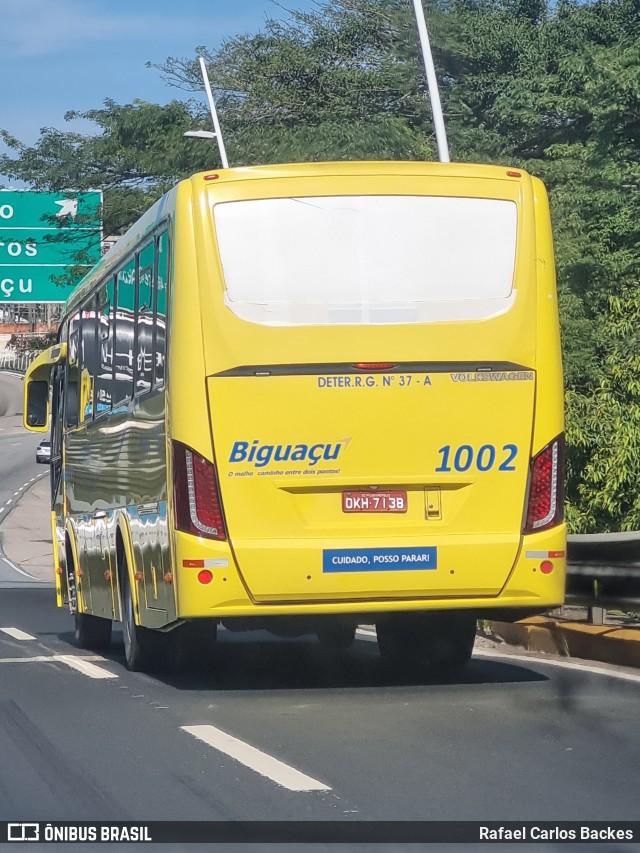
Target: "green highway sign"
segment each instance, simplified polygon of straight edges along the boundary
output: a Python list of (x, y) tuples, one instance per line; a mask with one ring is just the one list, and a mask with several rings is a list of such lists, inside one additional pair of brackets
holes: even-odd
[[(70, 193), (50, 193), (15, 190), (0, 190), (0, 303), (51, 302), (64, 302), (87, 270), (100, 259), (102, 230), (101, 215), (102, 192)], [(63, 285), (55, 281), (60, 277), (66, 279)]]

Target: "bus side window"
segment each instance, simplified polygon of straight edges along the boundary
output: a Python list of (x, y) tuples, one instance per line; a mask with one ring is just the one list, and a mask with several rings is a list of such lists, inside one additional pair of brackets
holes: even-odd
[(156, 243), (156, 261), (155, 286), (156, 308), (155, 312), (154, 379), (154, 387), (160, 387), (164, 384), (165, 376), (167, 309), (169, 265), (168, 231), (165, 231), (158, 236)]
[(153, 296), (152, 285), (154, 261), (154, 244), (152, 243), (143, 248), (138, 255), (138, 278), (136, 324), (136, 395), (151, 389), (153, 374)]
[(93, 419), (94, 413), (94, 384), (98, 369), (97, 323), (96, 298), (94, 294), (82, 307), (81, 345), (80, 352), (80, 403), (79, 408), (80, 422), (84, 423)]
[(75, 428), (78, 424), (78, 396), (79, 369), (80, 331), (81, 322), (80, 313), (78, 310), (69, 320), (68, 331), (68, 355), (66, 373), (64, 408), (64, 422), (67, 429)]
[(135, 259), (133, 259), (117, 274), (117, 295), (115, 345), (115, 360), (114, 405), (128, 402), (133, 395), (134, 359), (135, 282)]
[(111, 279), (99, 288), (97, 296), (98, 330), (98, 348), (97, 371), (95, 385), (95, 412), (96, 416), (111, 409), (113, 400), (113, 390), (114, 336), (115, 328), (114, 324), (115, 282)]

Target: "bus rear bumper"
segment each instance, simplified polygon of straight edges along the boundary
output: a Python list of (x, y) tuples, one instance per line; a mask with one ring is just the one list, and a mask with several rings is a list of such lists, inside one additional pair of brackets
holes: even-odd
[[(551, 530), (523, 537), (517, 559), (502, 589), (487, 595), (421, 594), (401, 598), (394, 594), (346, 600), (276, 600), (257, 603), (253, 600), (240, 575), (228, 543), (198, 541), (200, 559), (194, 559), (194, 537), (177, 533), (176, 573), (177, 613), (179, 619), (207, 618), (345, 615), (366, 616), (394, 612), (449, 610), (473, 611), (480, 618), (501, 618), (506, 621), (540, 613), (561, 605), (564, 600), (566, 568), (566, 526), (561, 525)], [(190, 559), (182, 557), (188, 551)]]

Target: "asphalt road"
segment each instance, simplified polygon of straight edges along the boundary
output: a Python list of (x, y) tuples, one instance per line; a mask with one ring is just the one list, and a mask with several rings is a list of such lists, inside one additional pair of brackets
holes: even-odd
[(20, 376), (0, 372), (0, 589), (7, 585), (21, 586), (28, 580), (6, 561), (1, 550), (2, 542), (2, 522), (11, 512), (24, 490), (45, 470), (45, 466), (35, 462), (35, 449), (40, 440), (46, 436), (27, 432), (22, 426), (22, 400), (23, 384)]
[[(634, 671), (555, 660), (545, 660), (480, 647), (463, 678), (419, 684), (394, 679), (382, 666), (373, 637), (362, 632), (349, 654), (339, 659), (325, 656), (314, 639), (280, 640), (262, 633), (229, 634), (221, 630), (217, 659), (202, 671), (158, 678), (126, 671), (117, 629), (110, 651), (101, 657), (74, 648), (70, 614), (56, 609), (53, 592), (25, 582), (20, 588), (0, 589), (0, 820), (179, 820), (498, 821), (637, 820), (640, 783), (640, 737), (637, 724), (640, 675)], [(0, 416), (0, 480), (3, 499), (42, 468), (32, 461), (35, 441), (18, 433)], [(0, 525), (11, 525), (11, 514)]]
[[(130, 673), (124, 668), (118, 635), (104, 659), (73, 648), (71, 617), (54, 607), (50, 590), (3, 590), (0, 608), (0, 819), (147, 820), (609, 820), (637, 820), (640, 783), (640, 742), (637, 731), (640, 676), (614, 669), (608, 677), (538, 661), (477, 656), (463, 678), (426, 684), (402, 683), (390, 677), (380, 665), (376, 644), (364, 634), (350, 654), (339, 662), (325, 658), (314, 640), (281, 641), (261, 633), (221, 635), (217, 662), (205, 672), (159, 677)], [(300, 791), (294, 772), (275, 781), (266, 761), (248, 767), (193, 735), (196, 725), (201, 736), (222, 731), (306, 776)]]
[(45, 466), (35, 463), (35, 447), (44, 436), (28, 432), (22, 428), (22, 383), (19, 376), (0, 373), (0, 506), (5, 506), (7, 500), (14, 496), (14, 492), (35, 476), (42, 473)]

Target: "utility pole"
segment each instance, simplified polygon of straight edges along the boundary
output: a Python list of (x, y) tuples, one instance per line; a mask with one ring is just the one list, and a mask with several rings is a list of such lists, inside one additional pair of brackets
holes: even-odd
[(413, 0), (414, 8), (427, 80), (428, 92), (434, 125), (439, 158), (440, 162), (450, 162), (450, 157), (437, 80), (422, 1), (423, 0)]

